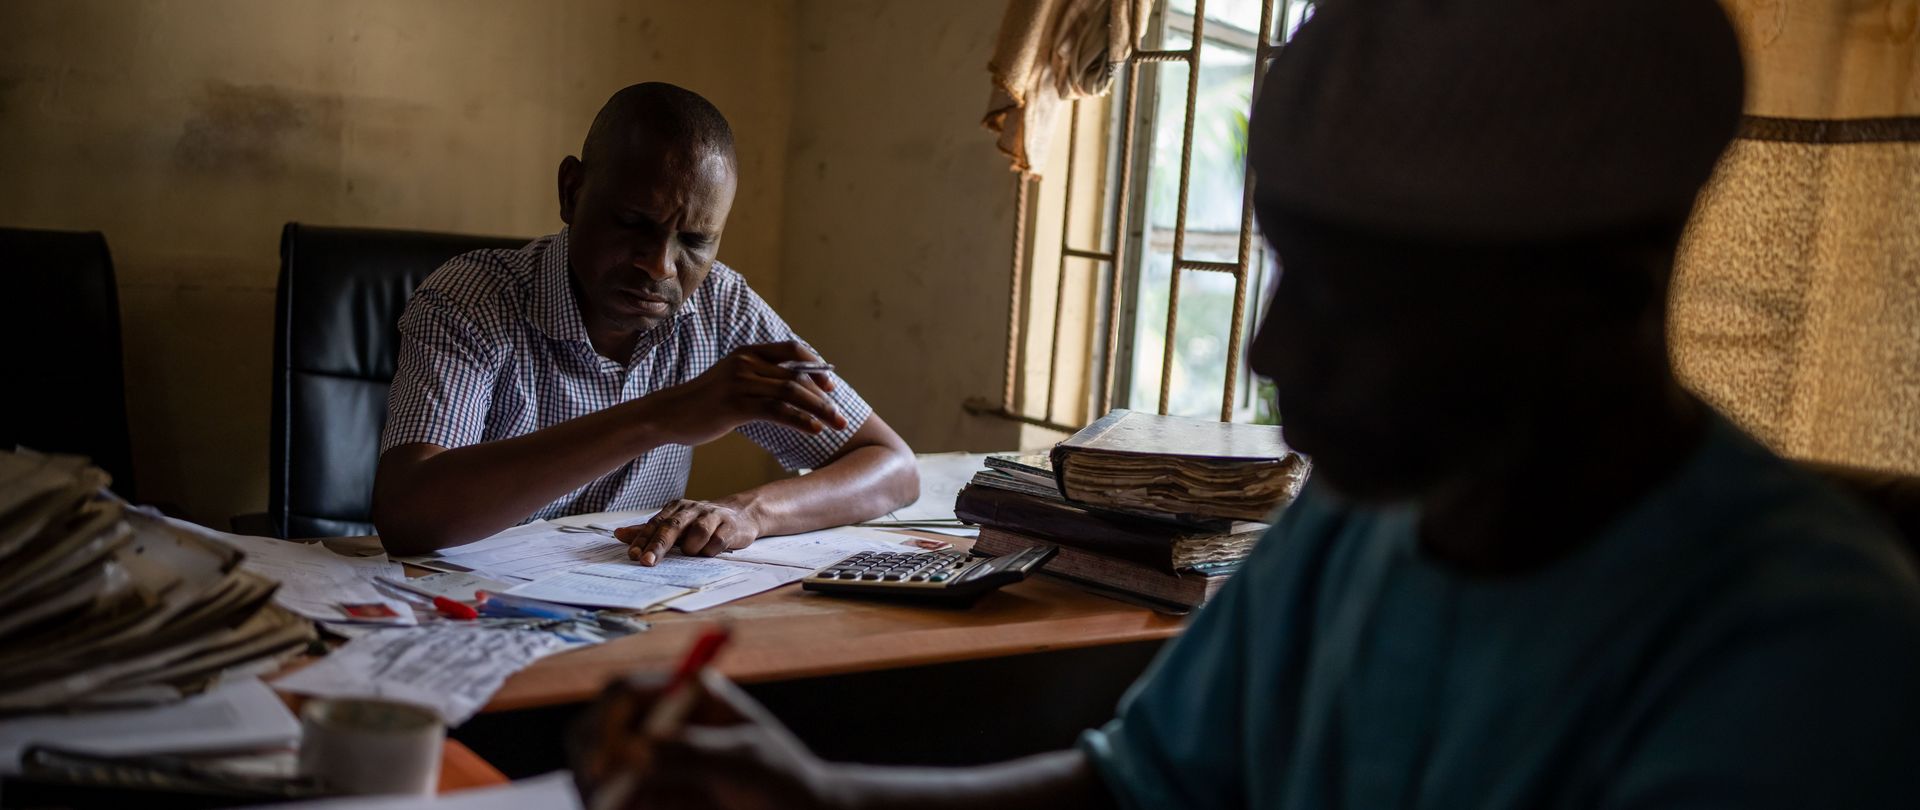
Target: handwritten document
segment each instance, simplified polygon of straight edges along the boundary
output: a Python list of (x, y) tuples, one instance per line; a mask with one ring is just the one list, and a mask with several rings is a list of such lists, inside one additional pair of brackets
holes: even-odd
[(651, 567), (632, 562), (598, 563), (574, 569), (575, 573), (640, 582), (651, 582), (685, 588), (702, 588), (745, 575), (748, 571), (746, 566), (721, 560), (670, 554)]
[(435, 711), (447, 724), (457, 726), (477, 712), (510, 675), (539, 658), (566, 648), (567, 642), (555, 634), (541, 631), (464, 626), (448, 623), (412, 628), (389, 629), (356, 638), (317, 662), (273, 683), (279, 691), (327, 697), (379, 698), (414, 704)]
[(843, 528), (777, 537), (762, 538), (745, 548), (727, 552), (720, 559), (804, 568), (811, 570), (827, 566), (861, 551), (883, 551), (898, 552), (919, 550), (902, 544), (903, 537), (889, 533), (859, 528)]
[(666, 600), (689, 593), (691, 589), (653, 582), (597, 576), (578, 571), (555, 574), (508, 590), (510, 595), (580, 606), (643, 610)]
[(420, 564), (436, 568), (438, 563), (450, 563), (457, 567), (497, 579), (515, 582), (532, 581), (548, 575), (570, 571), (594, 563), (628, 561), (627, 545), (606, 535), (563, 531), (550, 524), (533, 524), (543, 530), (514, 532), (510, 542), (499, 542), (501, 535), (468, 546), (446, 550), (436, 556), (422, 559)]
[(811, 569), (776, 565), (752, 565), (743, 567), (754, 569), (746, 576), (677, 597), (664, 603), (664, 607), (681, 612), (692, 612), (720, 605), (779, 587), (802, 579), (811, 573)]

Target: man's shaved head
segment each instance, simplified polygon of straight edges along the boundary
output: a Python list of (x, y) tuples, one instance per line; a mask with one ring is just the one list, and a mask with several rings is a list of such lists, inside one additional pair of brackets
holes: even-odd
[(701, 95), (678, 86), (661, 82), (647, 82), (628, 86), (615, 93), (605, 104), (594, 119), (582, 147), (581, 160), (588, 166), (622, 163), (637, 154), (659, 151), (695, 156), (716, 154), (724, 157), (730, 165), (737, 165), (732, 129), (722, 113)]
[(579, 158), (565, 157), (559, 168), (558, 185), (561, 219), (568, 224), (568, 261), (583, 322), (602, 355), (624, 364), (640, 333), (664, 323), (703, 282), (714, 263), (737, 186), (737, 161), (731, 128), (719, 110), (695, 92), (670, 84), (651, 82), (629, 86), (615, 93), (592, 122)]

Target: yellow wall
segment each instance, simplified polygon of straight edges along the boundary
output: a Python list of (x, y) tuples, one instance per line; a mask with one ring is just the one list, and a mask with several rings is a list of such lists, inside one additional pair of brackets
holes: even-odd
[(1740, 34), (1748, 68), (1748, 112), (1755, 115), (1800, 118), (1854, 118), (1920, 115), (1920, 0), (1722, 0)]
[(788, 169), (782, 312), (799, 333), (809, 338), (918, 451), (1014, 449), (1021, 438), (1016, 423), (966, 414), (960, 404), (970, 396), (998, 399), (1004, 377), (1008, 285), (1013, 227), (1013, 176), (979, 123), (988, 95), (987, 64), (1004, 3), (975, 0), (963, 2), (821, 0), (801, 4), (795, 73), (797, 94)]
[[(720, 255), (779, 304), (796, 8), (789, 2), (706, 0), (696, 3), (595, 0), (275, 0), (9, 0), (0, 6), (0, 213), (2, 225), (105, 231), (113, 252), (121, 291), (130, 418), (143, 497), (178, 504), (213, 525), (266, 505), (272, 314), (279, 229), (287, 221), (530, 236), (559, 229), (553, 180), (559, 158), (575, 150), (593, 114), (613, 90), (635, 81), (664, 80), (689, 86), (711, 98), (735, 125), (742, 159), (742, 187)], [(768, 475), (762, 456), (736, 441), (698, 456), (695, 491), (714, 492)], [(977, 87), (983, 56), (967, 66)]]

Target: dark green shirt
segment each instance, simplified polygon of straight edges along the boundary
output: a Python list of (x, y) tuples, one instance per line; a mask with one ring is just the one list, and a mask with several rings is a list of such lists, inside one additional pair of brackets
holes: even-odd
[(1540, 572), (1508, 580), (1465, 577), (1424, 556), (1416, 542), (1417, 512), (1349, 506), (1312, 484), (1257, 548), (1243, 569), (1133, 689), (1115, 720), (1081, 742), (1122, 805), (1137, 808), (1617, 808), (1920, 808), (1920, 583), (1893, 535), (1876, 517), (1716, 418), (1693, 457), (1592, 542)]

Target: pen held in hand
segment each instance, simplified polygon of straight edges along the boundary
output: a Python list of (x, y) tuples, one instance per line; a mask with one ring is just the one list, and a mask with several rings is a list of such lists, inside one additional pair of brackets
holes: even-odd
[(730, 637), (730, 632), (726, 626), (716, 626), (703, 633), (692, 645), (677, 667), (661, 696), (646, 715), (642, 728), (647, 737), (660, 738), (673, 735), (684, 726), (700, 695), (697, 682), (700, 672), (711, 664)]
[(834, 370), (834, 366), (829, 363), (817, 361), (783, 361), (777, 364), (782, 369), (797, 373), (826, 373)]

